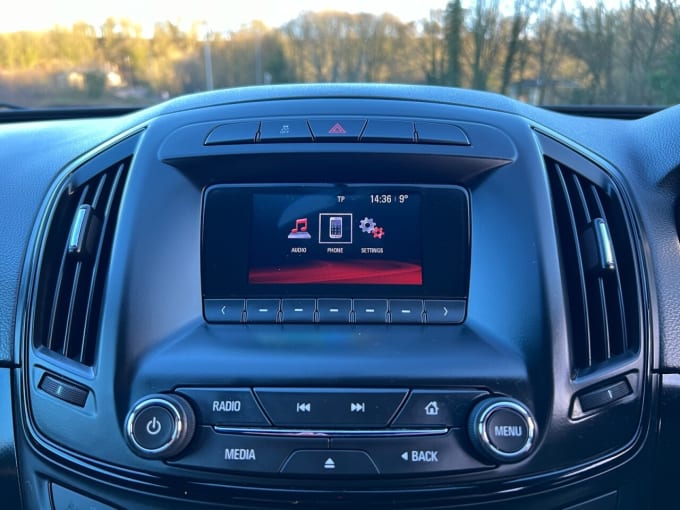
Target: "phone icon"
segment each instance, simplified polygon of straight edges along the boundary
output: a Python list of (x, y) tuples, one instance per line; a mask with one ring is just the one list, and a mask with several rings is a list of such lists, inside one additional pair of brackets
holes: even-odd
[(340, 216), (331, 216), (329, 220), (329, 237), (332, 239), (341, 239), (343, 235), (343, 218)]

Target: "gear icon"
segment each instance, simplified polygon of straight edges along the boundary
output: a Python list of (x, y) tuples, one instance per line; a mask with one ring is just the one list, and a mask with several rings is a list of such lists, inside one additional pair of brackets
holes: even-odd
[(373, 237), (381, 240), (384, 234), (384, 229), (381, 227), (375, 226), (372, 231)]
[(372, 218), (371, 218), (366, 217), (361, 220), (359, 225), (362, 232), (370, 234), (370, 233), (374, 232), (375, 227), (376, 229), (376, 224)]

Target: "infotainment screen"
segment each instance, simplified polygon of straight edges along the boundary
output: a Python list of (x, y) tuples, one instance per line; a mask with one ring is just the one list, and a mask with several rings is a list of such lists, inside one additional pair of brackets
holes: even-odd
[(202, 253), (202, 281), (204, 298), (305, 297), (462, 298), (467, 296), (469, 273), (469, 209), (467, 191), (457, 186), (376, 184), (316, 184), (246, 185), (215, 185), (206, 190), (204, 198)]
[(401, 190), (382, 190), (378, 187), (373, 190), (340, 190), (337, 195), (333, 190), (283, 194), (253, 193), (249, 258), (248, 283), (252, 285), (266, 284), (383, 285), (422, 285), (422, 242), (420, 193)]

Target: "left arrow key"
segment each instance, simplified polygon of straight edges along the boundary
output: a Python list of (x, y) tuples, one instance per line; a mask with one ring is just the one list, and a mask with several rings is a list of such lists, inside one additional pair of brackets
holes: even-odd
[(244, 299), (204, 299), (204, 317), (207, 322), (218, 323), (238, 323), (242, 322), (245, 304)]

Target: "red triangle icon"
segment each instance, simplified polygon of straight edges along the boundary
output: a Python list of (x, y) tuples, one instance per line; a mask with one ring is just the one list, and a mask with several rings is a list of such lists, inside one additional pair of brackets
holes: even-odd
[(328, 134), (346, 134), (346, 130), (344, 129), (340, 123), (335, 123), (333, 127), (328, 131)]

